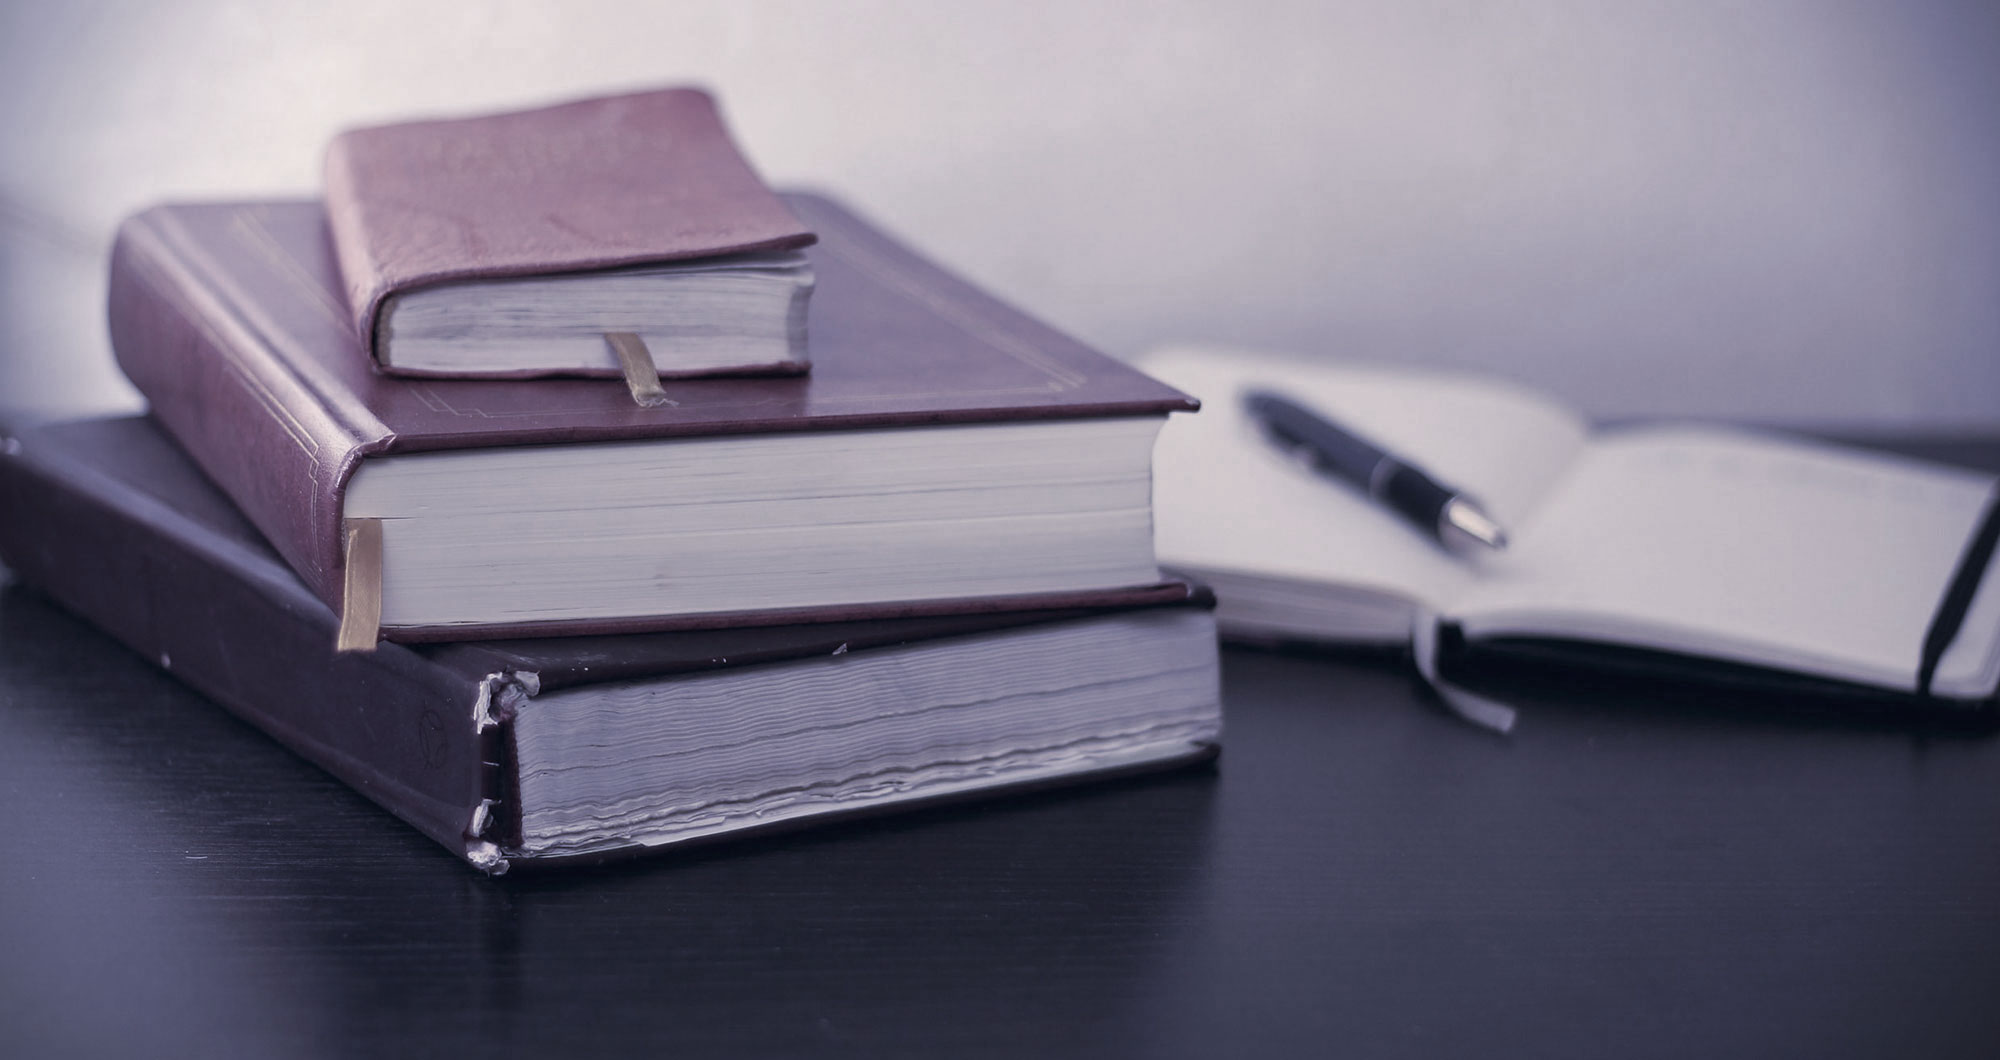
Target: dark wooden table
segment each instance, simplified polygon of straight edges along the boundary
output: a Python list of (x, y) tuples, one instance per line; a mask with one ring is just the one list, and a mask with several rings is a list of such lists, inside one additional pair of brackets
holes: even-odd
[(1226, 658), (1227, 751), (1216, 769), (862, 823), (578, 874), (490, 880), (18, 583), (0, 591), (0, 801), (8, 816), (0, 876), (0, 1055), (689, 1055), (1996, 1056), (2000, 1041), (2000, 740), (1961, 732), (1788, 715), (1775, 704), (1715, 704), (1681, 693), (1587, 685), (1514, 689), (1525, 719), (1511, 740), (1472, 729), (1434, 707), (1398, 659), (1230, 651)]

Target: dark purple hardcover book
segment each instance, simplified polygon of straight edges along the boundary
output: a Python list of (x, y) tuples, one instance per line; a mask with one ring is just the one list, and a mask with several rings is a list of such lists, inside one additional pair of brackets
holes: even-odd
[[(121, 227), (111, 265), (109, 318), (118, 363), (148, 399), (159, 421), (322, 599), (338, 609), (343, 594), (343, 509), (351, 477), (367, 461), (407, 454), (483, 448), (833, 432), (1147, 418), (1199, 407), (1192, 398), (1075, 342), (940, 270), (825, 198), (788, 195), (786, 202), (821, 238), (808, 252), (818, 279), (812, 319), (814, 367), (809, 377), (705, 379), (675, 383), (667, 405), (640, 408), (623, 389), (580, 378), (501, 382), (390, 377), (376, 371), (356, 340), (321, 208), (314, 202), (164, 206), (136, 215)], [(384, 637), (408, 641), (486, 635), (550, 635), (1138, 602), (1171, 598), (1179, 587), (1158, 585), (1156, 574), (1112, 583), (1072, 585), (983, 599), (905, 599), (688, 616), (664, 602), (660, 612), (550, 621), (487, 616), (446, 624), (385, 622)]]
[(385, 644), (367, 654), (334, 651), (335, 617), (147, 418), (118, 418), (0, 430), (0, 557), (12, 572), (488, 873), (524, 865), (585, 862), (847, 816), (1187, 763), (1214, 756), (1221, 731), (1211, 601), (1200, 591), (1170, 605), (419, 646)]

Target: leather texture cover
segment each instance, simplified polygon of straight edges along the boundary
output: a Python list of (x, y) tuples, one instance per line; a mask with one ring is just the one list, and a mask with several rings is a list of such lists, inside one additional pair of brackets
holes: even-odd
[[(579, 378), (512, 381), (414, 379), (381, 375), (361, 352), (346, 313), (322, 210), (313, 202), (161, 206), (123, 223), (112, 256), (109, 302), (110, 331), (118, 361), (162, 423), (324, 601), (337, 604), (341, 589), (340, 529), (345, 485), (359, 461), (372, 455), (458, 448), (763, 432), (923, 426), (943, 423), (1145, 415), (1198, 408), (1197, 401), (1069, 339), (926, 262), (828, 199), (788, 195), (786, 202), (821, 235), (809, 250), (818, 279), (813, 308), (814, 369), (808, 377), (689, 380), (668, 385), (672, 405), (638, 407), (622, 389)], [(516, 635), (570, 634), (737, 622), (880, 617), (889, 609), (639, 620), (615, 624), (561, 623), (504, 627)], [(1105, 601), (1068, 596), (923, 605), (921, 610), (1078, 605)], [(465, 626), (442, 630), (400, 628), (386, 634), (397, 639), (464, 637)]]
[[(825, 655), (844, 644), (852, 650), (1084, 617), (1103, 609), (636, 635), (454, 644), (417, 648), (386, 644), (367, 654), (334, 651), (336, 616), (307, 590), (237, 511), (145, 417), (72, 421), (19, 430), (0, 423), (0, 560), (31, 584), (486, 871), (501, 871), (520, 830), (507, 734), (511, 709), (535, 687), (543, 690)], [(1181, 606), (1212, 606), (1212, 598), (1201, 590), (1180, 593)]]
[(449, 282), (588, 270), (807, 246), (815, 237), (762, 182), (730, 140), (711, 97), (697, 89), (668, 89), (471, 118), (421, 121), (350, 130), (333, 139), (325, 159), (326, 206), (345, 294), (359, 334), (373, 341), (384, 301), (403, 290)]

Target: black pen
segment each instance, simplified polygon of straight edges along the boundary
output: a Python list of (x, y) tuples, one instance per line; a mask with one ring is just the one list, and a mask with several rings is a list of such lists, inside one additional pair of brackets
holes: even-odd
[(1424, 471), (1287, 398), (1265, 391), (1252, 391), (1244, 397), (1248, 411), (1274, 443), (1317, 472), (1346, 481), (1404, 517), (1448, 547), (1475, 544), (1499, 550), (1506, 546), (1506, 536), (1500, 525), (1469, 496), (1428, 476)]

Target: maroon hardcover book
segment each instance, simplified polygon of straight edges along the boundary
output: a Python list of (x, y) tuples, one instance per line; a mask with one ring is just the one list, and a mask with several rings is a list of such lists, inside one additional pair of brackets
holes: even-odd
[[(1179, 605), (1129, 610), (1080, 610), (407, 647), (388, 643), (371, 653), (337, 653), (331, 642), (337, 617), (302, 585), (232, 506), (146, 418), (117, 418), (0, 429), (0, 559), (20, 577), (489, 873), (517, 864), (588, 860), (958, 797), (1167, 766), (1214, 756), (1219, 734), (1207, 594), (1185, 592)], [(660, 792), (762, 723), (774, 704), (755, 694), (803, 688), (815, 704), (870, 703), (852, 724), (898, 727), (897, 716), (963, 719), (1007, 751), (953, 782), (937, 760), (849, 783), (841, 770), (807, 760), (803, 781), (821, 789), (776, 805), (761, 791), (687, 815)], [(681, 695), (660, 709), (661, 730), (635, 752), (674, 764), (649, 782), (655, 813), (626, 822), (589, 845), (533, 839), (547, 793), (524, 781), (517, 735), (527, 714), (556, 712), (583, 693), (599, 711), (651, 690)], [(1105, 715), (1078, 734), (1061, 716), (1036, 724), (1029, 699), (989, 700), (980, 688), (953, 688), (954, 671), (931, 652), (1002, 650), (1008, 637), (1042, 638), (1077, 653), (1067, 663), (1090, 680), (1048, 686)], [(1118, 696), (1088, 691), (1119, 665), (1118, 656), (1065, 633), (1095, 623), (1130, 624), (1141, 638), (1208, 633), (1173, 665), (1188, 669), (1162, 686), (1189, 704), (1174, 716), (1148, 715), (1146, 728), (1116, 722)], [(676, 725), (693, 718), (705, 684), (733, 674), (747, 681), (738, 695), (715, 701), (734, 736), (711, 746)], [(768, 727), (769, 755), (784, 755), (793, 730), (811, 751), (817, 730), (810, 712)], [(718, 773), (724, 789), (738, 771), (753, 776), (767, 756), (748, 756)], [(884, 657), (895, 672), (866, 680), (865, 669)], [(544, 748), (538, 761), (578, 767)], [(1060, 662), (1026, 654), (1037, 672)], [(929, 685), (911, 667), (939, 670)]]
[[(344, 492), (360, 463), (381, 456), (453, 449), (977, 423), (1148, 417), (1199, 407), (1194, 400), (1048, 328), (929, 264), (824, 197), (790, 196), (787, 203), (822, 236), (809, 253), (819, 280), (814, 309), (815, 368), (809, 376), (772, 379), (705, 379), (676, 383), (667, 406), (638, 407), (622, 389), (586, 380), (503, 382), (396, 378), (377, 373), (358, 348), (336, 274), (323, 213), (313, 202), (164, 206), (140, 213), (121, 226), (111, 264), (109, 315), (114, 348), (124, 372), (148, 398), (155, 416), (324, 601), (340, 607)], [(384, 630), (391, 639), (460, 639), (470, 635), (604, 632), (1026, 607), (1064, 607), (1170, 597), (1177, 587), (1126, 588), (1118, 592), (1049, 592), (1014, 598), (876, 602), (864, 607), (700, 616), (648, 615), (603, 622), (522, 623)]]
[(325, 160), (326, 207), (346, 300), (357, 330), (373, 347), (385, 302), (401, 292), (449, 282), (579, 272), (807, 246), (815, 236), (758, 177), (731, 142), (710, 96), (696, 89), (672, 89), (585, 100), (538, 109), (468, 118), (411, 122), (345, 131), (332, 141)]

